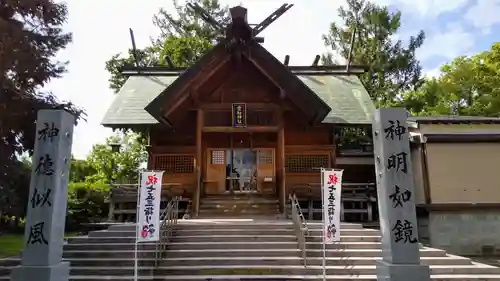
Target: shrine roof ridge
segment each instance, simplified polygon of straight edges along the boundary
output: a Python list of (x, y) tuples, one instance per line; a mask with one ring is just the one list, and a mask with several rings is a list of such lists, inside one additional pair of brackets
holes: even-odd
[[(353, 75), (362, 74), (366, 72), (368, 68), (367, 66), (357, 65), (324, 65), (302, 66), (299, 65), (295, 66), (286, 66), (290, 72), (297, 75)], [(184, 67), (153, 66), (137, 67), (128, 65), (118, 69), (120, 73), (126, 76), (179, 76), (185, 72), (188, 68)]]

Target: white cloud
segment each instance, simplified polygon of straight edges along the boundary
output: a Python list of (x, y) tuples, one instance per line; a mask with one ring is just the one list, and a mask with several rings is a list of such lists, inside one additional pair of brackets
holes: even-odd
[(465, 6), (470, 0), (417, 0), (419, 1), (411, 0), (377, 0), (376, 2), (383, 5), (395, 5), (401, 10), (405, 13), (411, 13), (418, 17), (427, 18), (436, 18), (442, 14), (455, 11)]
[(417, 55), (419, 59), (424, 61), (436, 57), (440, 57), (446, 59), (452, 59), (458, 56), (468, 54), (474, 46), (474, 35), (464, 30), (460, 23), (450, 23), (445, 27), (444, 31), (438, 30), (431, 30), (422, 48), (417, 51)]
[(440, 76), (441, 74), (440, 67), (437, 67), (429, 70), (425, 70), (424, 73), (424, 77), (429, 78), (436, 78)]
[(483, 34), (489, 34), (493, 25), (500, 23), (500, 0), (477, 0), (475, 4), (469, 8), (465, 14), (465, 19), (473, 26), (482, 30)]

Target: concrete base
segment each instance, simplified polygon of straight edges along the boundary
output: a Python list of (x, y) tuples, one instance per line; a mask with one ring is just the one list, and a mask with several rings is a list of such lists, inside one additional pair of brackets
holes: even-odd
[(376, 264), (377, 280), (380, 281), (430, 281), (430, 271), (429, 266), (425, 265), (418, 265), (396, 264), (391, 264), (384, 261), (377, 261)]
[(62, 262), (56, 265), (48, 266), (24, 266), (22, 265), (13, 269), (11, 275), (11, 281), (68, 281), (69, 277), (70, 270), (68, 262)]
[(455, 255), (478, 255), (491, 256), (500, 254), (500, 226), (499, 222), (500, 218), (500, 210), (463, 210), (461, 211), (433, 211), (429, 213), (429, 230), (430, 242), (433, 247), (446, 250)]

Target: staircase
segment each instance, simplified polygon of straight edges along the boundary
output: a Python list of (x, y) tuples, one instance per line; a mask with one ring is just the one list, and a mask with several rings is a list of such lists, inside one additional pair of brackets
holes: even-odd
[(249, 194), (242, 193), (238, 194), (232, 194), (211, 196), (202, 198), (200, 203), (199, 218), (264, 218), (271, 219), (280, 217), (278, 200), (275, 196), (255, 194)]
[[(321, 223), (308, 223), (310, 233), (307, 243), (307, 267), (304, 267), (297, 245), (291, 222), (287, 220), (219, 219), (196, 219), (192, 220), (180, 220), (166, 254), (156, 268), (154, 264), (154, 254), (155, 244), (140, 244), (139, 280), (175, 280), (179, 281), (198, 280), (322, 280), (322, 258)], [(69, 238), (64, 250), (64, 259), (71, 263), (71, 281), (96, 281), (104, 280), (127, 281), (133, 280), (134, 270), (134, 224), (123, 224), (110, 227), (108, 230), (91, 232), (88, 237), (79, 237)], [(353, 224), (341, 224), (341, 243), (327, 246), (327, 280), (376, 280), (375, 269), (375, 261), (381, 258), (380, 242), (380, 234), (378, 230), (363, 229), (361, 225)], [(421, 247), (422, 263), (431, 266), (432, 280), (449, 281), (500, 281), (500, 268), (474, 263), (470, 259), (449, 255), (445, 251), (431, 248)], [(12, 266), (20, 264), (18, 259), (0, 260), (0, 280), (8, 280)]]

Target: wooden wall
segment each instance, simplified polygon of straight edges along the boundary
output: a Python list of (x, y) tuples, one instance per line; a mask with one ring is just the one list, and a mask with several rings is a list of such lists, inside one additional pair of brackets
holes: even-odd
[[(239, 69), (215, 74), (197, 89), (193, 89), (195, 99), (188, 99), (172, 112), (170, 118), (176, 121), (175, 130), (159, 126), (153, 129), (151, 133), (152, 153), (149, 169), (165, 169), (165, 160), (156, 160), (160, 156), (169, 159), (170, 166), (177, 165), (184, 168), (175, 169), (170, 167), (164, 177), (165, 181), (179, 183), (190, 195), (192, 188), (196, 182), (196, 174), (185, 167), (191, 164), (195, 167), (196, 141), (196, 114), (194, 109), (212, 105), (229, 104), (234, 102), (267, 104), (278, 110), (275, 111), (277, 117), (283, 116), (285, 147), (285, 179), (287, 192), (292, 192), (296, 186), (309, 184), (318, 185), (320, 181), (319, 167), (331, 167), (334, 162), (335, 153), (333, 139), (333, 126), (326, 124), (314, 128), (301, 119), (301, 111), (291, 103), (284, 93), (258, 69), (253, 66), (244, 63)], [(263, 148), (272, 149), (274, 163), (270, 166), (275, 170), (269, 171), (269, 164), (265, 167), (261, 167), (261, 174), (280, 176), (276, 171), (278, 132), (270, 132), (248, 133), (221, 133), (203, 132), (202, 137), (202, 168), (204, 180), (208, 181), (209, 190), (222, 190), (221, 184), (212, 184), (213, 176), (222, 173), (222, 163), (211, 165), (212, 159), (212, 149), (247, 148)], [(313, 192), (319, 192), (319, 186)], [(272, 125), (278, 128), (278, 123)], [(275, 182), (280, 182), (275, 178)]]

